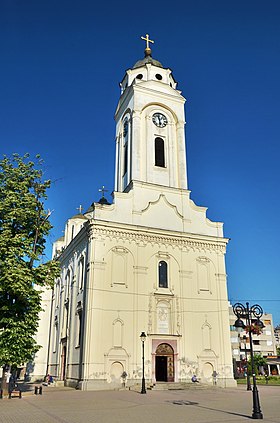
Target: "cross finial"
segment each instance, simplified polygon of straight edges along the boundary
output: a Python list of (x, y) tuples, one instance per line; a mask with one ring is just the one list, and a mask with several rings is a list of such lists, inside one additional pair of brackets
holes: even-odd
[(146, 37), (142, 36), (141, 37), (142, 40), (146, 41), (146, 46), (145, 53), (146, 57), (147, 55), (151, 55), (151, 48), (149, 47), (149, 43), (154, 43), (154, 41), (150, 39), (149, 38), (149, 34), (146, 34)]
[(105, 186), (101, 186), (103, 187), (100, 189), (99, 188), (99, 192), (102, 192), (102, 196), (104, 199), (104, 193), (109, 191), (105, 189)]
[(82, 213), (83, 208), (81, 204), (77, 209), (78, 210), (81, 215)]

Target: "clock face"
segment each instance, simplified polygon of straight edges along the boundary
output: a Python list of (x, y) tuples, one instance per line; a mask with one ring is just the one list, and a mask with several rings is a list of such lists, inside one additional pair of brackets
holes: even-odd
[(162, 128), (166, 126), (168, 121), (167, 120), (166, 116), (160, 113), (154, 113), (152, 117), (152, 120), (154, 124), (158, 127)]

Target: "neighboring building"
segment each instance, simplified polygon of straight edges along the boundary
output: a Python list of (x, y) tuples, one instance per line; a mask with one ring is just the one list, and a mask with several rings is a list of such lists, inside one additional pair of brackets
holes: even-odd
[(280, 325), (278, 325), (274, 328), (274, 332), (276, 347), (280, 347)]
[[(235, 366), (237, 373), (242, 373), (244, 368), (246, 365), (246, 355), (249, 359), (250, 355), (250, 350), (249, 335), (244, 331), (240, 331), (235, 328), (234, 324), (237, 319), (236, 315), (233, 312), (231, 305), (229, 309), (230, 315), (230, 328), (232, 351), (232, 356), (234, 360)], [(252, 336), (254, 353), (259, 353), (264, 357), (268, 357), (275, 356), (276, 352), (276, 346), (273, 327), (273, 321), (272, 314), (264, 313), (260, 319), (263, 323), (265, 327), (260, 335), (253, 334)], [(245, 319), (242, 319), (245, 325), (246, 325)]]
[(108, 389), (121, 386), (123, 371), (127, 374), (127, 385), (139, 383), (142, 377), (142, 350), (140, 335), (143, 330), (147, 336), (145, 344), (145, 377), (148, 383), (167, 382), (190, 382), (194, 373), (204, 382), (213, 384), (213, 374), (218, 373), (218, 384), (223, 387), (236, 386), (233, 378), (225, 263), (225, 256), (228, 239), (223, 238), (223, 223), (210, 221), (206, 216), (206, 208), (195, 205), (190, 198), (187, 182), (184, 126), (185, 122), (184, 99), (170, 70), (152, 58), (148, 37), (144, 58), (127, 71), (121, 83), (121, 94), (115, 115), (116, 125), (116, 166), (113, 204), (109, 204), (103, 197), (84, 213), (73, 216), (66, 224), (65, 235), (54, 244), (54, 256), (59, 258), (61, 265), (61, 277), (57, 279), (52, 299), (50, 343), (48, 361), (48, 372), (68, 385), (84, 389)]
[(269, 375), (275, 376), (279, 376), (280, 374), (280, 357), (278, 356), (270, 356), (268, 357), (267, 358), (267, 370)]

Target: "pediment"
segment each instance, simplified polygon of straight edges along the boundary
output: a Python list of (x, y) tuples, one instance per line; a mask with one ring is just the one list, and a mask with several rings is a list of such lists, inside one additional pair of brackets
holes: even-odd
[(147, 206), (141, 210), (142, 220), (142, 224), (148, 225), (152, 227), (158, 227), (163, 229), (176, 230), (182, 231), (183, 219), (183, 215), (179, 212), (177, 208), (174, 204), (170, 203), (164, 194), (160, 194), (156, 200), (148, 202)]
[(169, 202), (164, 194), (160, 194), (157, 200), (153, 201), (150, 201), (146, 207), (142, 210), (142, 214), (143, 213), (147, 211), (151, 208), (160, 203), (165, 203), (166, 206), (170, 207), (179, 218), (183, 219), (183, 217), (179, 212), (176, 206), (172, 204)]

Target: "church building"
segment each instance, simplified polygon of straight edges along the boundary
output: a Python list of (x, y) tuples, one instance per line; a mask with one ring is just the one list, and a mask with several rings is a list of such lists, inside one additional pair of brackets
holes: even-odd
[[(54, 243), (54, 254), (61, 263), (61, 276), (56, 280), (47, 315), (50, 319), (49, 344), (47, 350), (47, 372), (57, 380), (65, 381), (66, 385), (85, 390), (112, 389), (123, 385), (132, 386), (141, 383), (143, 367), (146, 384), (190, 382), (194, 374), (204, 383), (213, 384), (213, 374), (217, 376), (217, 385), (224, 387), (236, 386), (233, 378), (225, 258), (228, 240), (223, 235), (223, 223), (210, 221), (206, 216), (207, 208), (198, 206), (191, 200), (187, 182), (187, 167), (185, 147), (185, 99), (179, 90), (171, 70), (152, 57), (150, 43), (154, 42), (145, 36), (145, 56), (126, 71), (121, 84), (121, 92), (115, 114), (116, 127), (115, 144), (115, 185), (112, 204), (102, 195), (100, 202), (94, 202), (84, 214), (80, 213), (68, 219), (63, 237)], [(145, 342), (139, 336), (144, 332)]]

